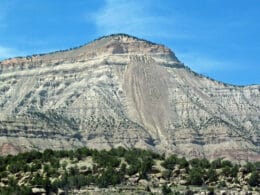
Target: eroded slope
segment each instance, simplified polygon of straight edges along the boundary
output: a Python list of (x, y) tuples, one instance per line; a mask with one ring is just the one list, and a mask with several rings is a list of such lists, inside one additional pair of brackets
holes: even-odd
[(0, 145), (2, 154), (13, 153), (26, 150), (52, 148), (59, 149), (86, 146), (100, 149), (119, 146), (148, 148), (163, 152), (173, 152), (190, 157), (206, 157), (210, 158), (225, 157), (238, 160), (260, 160), (259, 150), (260, 118), (260, 85), (241, 87), (228, 85), (206, 78), (191, 71), (178, 61), (174, 54), (164, 46), (155, 44), (124, 35), (115, 35), (100, 39), (82, 47), (67, 51), (38, 56), (12, 59), (0, 62)]

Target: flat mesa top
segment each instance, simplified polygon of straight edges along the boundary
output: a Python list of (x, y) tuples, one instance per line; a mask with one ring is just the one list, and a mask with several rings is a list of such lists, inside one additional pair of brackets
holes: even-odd
[(172, 51), (168, 48), (163, 45), (153, 43), (139, 38), (124, 34), (112, 34), (114, 35), (105, 36), (97, 39), (85, 45), (66, 50), (58, 51), (45, 54), (38, 54), (30, 56), (24, 57), (18, 57), (5, 60), (0, 62), (0, 66), (5, 66), (23, 63), (32, 62), (37, 61), (35, 62), (44, 61), (53, 61), (57, 60), (59, 61), (71, 59), (69, 60), (75, 60), (84, 58), (86, 59), (94, 57), (100, 55), (123, 54), (146, 54), (150, 55), (155, 54), (161, 54), (168, 55), (172, 56), (176, 61), (177, 59)]

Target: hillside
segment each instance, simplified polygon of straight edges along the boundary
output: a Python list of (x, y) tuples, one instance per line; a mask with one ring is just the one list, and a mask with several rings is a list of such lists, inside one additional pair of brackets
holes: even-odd
[(118, 34), (101, 38), (83, 46), (69, 50), (40, 55), (9, 59), (0, 62), (0, 155), (15, 154), (23, 151), (51, 149), (59, 150), (64, 149), (73, 149), (86, 146), (90, 148), (105, 149), (121, 146), (127, 148), (137, 148), (150, 149), (156, 152), (171, 154), (175, 153), (188, 158), (203, 158), (214, 159), (222, 157), (240, 162), (241, 160), (260, 161), (260, 85), (244, 86), (238, 86), (230, 85), (207, 78), (192, 71), (179, 61), (173, 52), (167, 47), (122, 34)]
[(221, 159), (217, 159), (211, 162), (206, 159), (193, 159), (188, 161), (184, 158), (178, 158), (175, 154), (167, 157), (148, 151), (137, 149), (126, 150), (122, 147), (108, 151), (104, 150), (100, 151), (83, 148), (67, 151), (55, 151), (48, 149), (43, 152), (33, 151), (25, 153), (21, 153), (16, 156), (8, 156), (4, 158), (0, 158), (0, 194), (90, 194), (192, 194), (196, 193), (205, 194), (250, 194), (255, 195), (259, 193), (260, 187), (259, 163), (248, 163), (244, 165), (233, 164), (229, 161)]

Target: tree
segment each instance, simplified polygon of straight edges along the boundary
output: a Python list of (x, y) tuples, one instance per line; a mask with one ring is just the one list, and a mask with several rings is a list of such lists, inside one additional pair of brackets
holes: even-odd
[(218, 177), (217, 176), (216, 170), (212, 168), (210, 168), (207, 173), (207, 175), (209, 182), (212, 182), (217, 181)]
[(222, 170), (222, 173), (226, 176), (230, 176), (231, 172), (231, 168), (229, 166), (225, 166)]
[(34, 160), (30, 168), (30, 171), (33, 172), (37, 171), (37, 170), (41, 169), (42, 163), (39, 159), (35, 159), (37, 160)]
[(221, 163), (221, 166), (224, 167), (232, 167), (233, 166), (231, 162), (227, 160), (223, 160)]
[(252, 172), (256, 170), (256, 168), (254, 164), (250, 162), (246, 162), (248, 163), (245, 165), (245, 167), (247, 171), (247, 173), (248, 173)]
[(162, 172), (162, 177), (167, 180), (171, 177), (172, 173), (173, 172), (168, 169), (166, 169), (166, 170)]
[(172, 194), (172, 192), (171, 188), (165, 185), (162, 187), (162, 193), (163, 195), (167, 195)]
[(200, 166), (205, 169), (211, 168), (210, 167), (210, 162), (205, 158), (204, 158), (200, 160)]
[(206, 169), (210, 167), (210, 163), (207, 159), (203, 158), (204, 159), (200, 159), (194, 158), (196, 159), (192, 159), (190, 162), (190, 163), (192, 166), (193, 167), (200, 167)]
[(50, 158), (54, 156), (54, 151), (50, 149), (46, 149), (46, 151), (45, 149), (42, 155), (42, 158), (44, 162), (47, 162)]
[(238, 166), (239, 165), (235, 165), (231, 168), (230, 173), (231, 178), (232, 177), (236, 177), (239, 169)]
[(140, 179), (146, 179), (147, 177), (147, 172), (151, 170), (153, 163), (153, 159), (150, 157), (145, 157), (141, 160), (141, 164), (139, 168)]
[(97, 166), (104, 167), (108, 167), (110, 166), (115, 167), (119, 166), (120, 162), (120, 161), (117, 157), (109, 155), (107, 151), (101, 151), (101, 152), (94, 155), (93, 157), (93, 161), (99, 165)]
[(77, 166), (73, 166), (75, 167), (70, 167), (69, 170), (70, 175), (74, 176), (79, 174), (79, 170)]
[(212, 160), (211, 166), (212, 168), (217, 169), (221, 168), (221, 159), (219, 158), (217, 159), (213, 161)]
[(119, 173), (115, 171), (113, 167), (108, 167), (100, 176), (97, 181), (97, 183), (98, 187), (103, 188), (104, 188), (110, 185), (115, 185), (120, 183), (122, 178), (121, 178)]
[(180, 168), (187, 168), (189, 165), (188, 161), (183, 157), (181, 159), (180, 157), (177, 161), (177, 162), (180, 166)]
[(163, 161), (161, 165), (165, 168), (168, 169), (173, 170), (175, 165), (177, 164), (177, 161), (178, 159), (176, 155), (172, 155), (166, 159), (165, 159), (164, 163)]
[(259, 186), (260, 186), (260, 185), (259, 185), (260, 181), (259, 173), (257, 171), (253, 171), (248, 181), (248, 184), (253, 187), (258, 186)]
[(190, 170), (188, 180), (191, 185), (202, 185), (203, 183), (204, 174), (202, 169), (200, 168), (195, 167)]
[(133, 175), (138, 172), (140, 165), (141, 164), (139, 160), (135, 163), (137, 164), (131, 164), (127, 170), (126, 173), (129, 175)]
[(71, 189), (75, 188), (79, 189), (83, 186), (87, 185), (87, 181), (84, 175), (81, 174), (77, 175), (69, 176), (67, 179), (67, 184), (70, 190)]

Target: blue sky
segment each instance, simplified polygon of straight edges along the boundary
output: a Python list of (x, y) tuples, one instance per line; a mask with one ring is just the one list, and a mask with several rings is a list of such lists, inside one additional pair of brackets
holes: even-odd
[(260, 0), (254, 0), (180, 0), (166, 0), (162, 1), (156, 0), (78, 0), (0, 0), (0, 59), (12, 57), (42, 53), (69, 48), (81, 45), (101, 36), (114, 33), (125, 33), (166, 45), (174, 51), (179, 59), (195, 71), (224, 82), (241, 85), (252, 84), (260, 84)]

